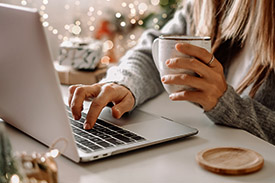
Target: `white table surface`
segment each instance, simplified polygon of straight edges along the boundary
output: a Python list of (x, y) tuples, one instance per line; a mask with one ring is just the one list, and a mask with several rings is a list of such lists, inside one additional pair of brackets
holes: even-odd
[[(167, 183), (190, 182), (194, 183), (201, 182), (221, 183), (246, 182), (252, 183), (253, 182), (275, 182), (275, 146), (268, 143), (244, 131), (227, 127), (219, 126), (212, 123), (203, 113), (202, 109), (188, 102), (174, 102), (170, 101), (166, 93), (162, 93), (161, 95), (145, 103), (139, 109), (166, 117), (196, 128), (200, 131), (196, 136), (167, 143), (161, 144), (99, 160), (87, 163), (83, 163), (77, 164), (62, 156), (57, 158), (59, 173), (59, 182), (62, 183), (150, 183)], [(215, 174), (201, 168), (196, 162), (195, 157), (198, 152), (206, 148), (221, 146), (227, 146), (242, 147), (254, 150), (262, 155), (265, 161), (264, 167), (259, 171), (252, 174), (237, 176), (228, 176)], [(13, 147), (15, 151), (38, 152), (45, 152), (47, 147), (10, 126), (6, 125), (7, 131)], [(67, 86), (61, 86), (65, 97), (67, 93)]]

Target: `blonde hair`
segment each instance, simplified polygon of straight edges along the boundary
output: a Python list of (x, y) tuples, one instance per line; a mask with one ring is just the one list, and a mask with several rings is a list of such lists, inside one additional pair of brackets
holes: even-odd
[[(230, 40), (233, 42), (240, 42), (242, 46), (244, 42), (250, 40), (249, 44), (253, 45), (254, 59), (251, 67), (247, 74), (237, 88), (237, 93), (242, 93), (249, 85), (253, 84), (252, 88), (249, 94), (252, 98), (253, 97), (261, 85), (269, 75), (272, 70), (274, 73), (275, 63), (275, 17), (275, 0), (195, 0), (193, 8), (193, 32), (195, 35), (206, 36), (211, 36), (212, 40), (212, 52), (214, 53), (217, 48), (225, 41)], [(247, 39), (248, 35), (250, 39)]]

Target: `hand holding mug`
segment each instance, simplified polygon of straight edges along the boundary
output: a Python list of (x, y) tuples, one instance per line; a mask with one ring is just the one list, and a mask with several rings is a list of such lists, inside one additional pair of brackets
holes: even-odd
[[(157, 67), (159, 71), (161, 77), (168, 74), (181, 74), (196, 75), (196, 73), (191, 70), (180, 68), (174, 68), (172, 69), (168, 67), (165, 63), (168, 59), (175, 58), (179, 58), (183, 57), (185, 58), (189, 58), (190, 56), (181, 52), (180, 52), (175, 49), (175, 45), (178, 43), (188, 43), (204, 48), (209, 51), (211, 50), (211, 42), (210, 37), (204, 37), (186, 36), (168, 35), (164, 35), (154, 40), (152, 47), (152, 52), (155, 64)], [(190, 88), (192, 87), (186, 85), (168, 84), (163, 83), (163, 85), (166, 90), (169, 94), (179, 91), (186, 90), (191, 90), (194, 88)]]
[(163, 83), (168, 84), (186, 85), (196, 89), (192, 91), (188, 90), (175, 92), (170, 94), (169, 96), (171, 100), (185, 100), (200, 104), (206, 112), (215, 107), (217, 103), (219, 98), (223, 95), (227, 88), (227, 86), (223, 72), (223, 68), (217, 59), (215, 59), (213, 55), (203, 48), (186, 43), (179, 43), (175, 46), (177, 51), (192, 57), (188, 58), (180, 57), (168, 59), (166, 62), (167, 67), (174, 69), (186, 69), (194, 71), (199, 77), (195, 76), (186, 74), (170, 74), (164, 75), (161, 79)]
[(222, 65), (214, 57), (210, 52), (211, 50), (211, 46), (210, 37), (179, 36), (161, 36), (154, 41), (152, 49), (153, 57), (156, 65), (160, 73), (160, 76), (164, 87), (169, 94), (170, 100), (187, 100), (199, 104), (207, 111), (213, 108), (217, 103), (219, 97), (221, 97), (226, 90), (227, 86), (224, 76)]

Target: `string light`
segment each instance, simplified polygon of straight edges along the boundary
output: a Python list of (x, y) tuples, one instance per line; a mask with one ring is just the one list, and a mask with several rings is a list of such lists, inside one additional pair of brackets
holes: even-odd
[(89, 10), (90, 12), (94, 12), (94, 7), (90, 7)]
[(110, 63), (110, 57), (108, 56), (103, 56), (101, 59), (101, 63), (107, 65)]
[[(144, 21), (135, 18), (133, 18), (137, 16), (137, 9), (138, 11), (139, 15), (143, 15), (147, 10), (148, 9), (148, 5), (146, 3), (142, 2), (141, 3), (137, 0), (136, 0), (132, 3), (127, 4), (126, 2), (122, 2), (121, 5), (123, 8), (128, 7), (130, 10), (130, 20), (129, 20), (131, 24), (134, 24), (138, 23), (138, 25), (142, 25)], [(55, 35), (59, 33), (58, 29), (50, 25), (49, 21), (47, 21), (49, 18), (49, 14), (45, 13), (46, 9), (46, 7), (49, 3), (49, 0), (42, 0), (42, 4), (40, 7), (40, 13), (42, 17), (41, 19), (43, 27), (47, 27), (49, 31), (50, 31)], [(90, 18), (87, 22), (89, 32), (90, 31), (95, 31), (95, 27), (91, 24), (97, 19), (93, 16), (92, 16), (95, 9), (92, 5), (88, 9), (87, 14)], [(76, 35), (80, 34), (82, 32), (82, 28), (77, 24), (74, 25), (76, 26), (71, 26), (71, 28), (68, 27), (68, 25), (65, 25), (65, 31), (67, 31)], [(150, 0), (152, 5), (157, 6), (160, 2), (160, 0)], [(32, 1), (25, 0), (21, 0), (21, 5), (26, 6), (29, 4), (27, 3)], [(64, 5), (64, 10), (68, 10), (72, 8), (70, 4), (68, 3)], [(75, 0), (73, 5), (78, 6), (81, 4), (80, 0)], [(103, 11), (99, 10), (95, 13), (99, 16), (103, 15)], [(127, 23), (124, 21), (120, 23), (121, 28), (122, 27), (126, 27)], [(116, 14), (116, 18), (121, 18), (122, 14), (118, 12)], [(161, 17), (165, 18), (168, 16), (164, 13)], [(106, 2), (110, 2), (110, 0), (106, 0)], [(135, 8), (136, 6), (137, 8), (136, 10)], [(66, 36), (61, 36), (64, 37)]]
[(131, 16), (135, 16), (136, 15), (136, 11), (133, 7), (130, 11), (131, 12)]
[(145, 12), (146, 11), (148, 7), (147, 4), (143, 3), (140, 3), (138, 6), (139, 11)]
[(104, 42), (103, 45), (103, 52), (107, 52), (107, 51), (112, 49), (114, 45), (112, 41), (110, 40), (108, 40)]
[(160, 0), (151, 0), (151, 4), (155, 6), (158, 6), (160, 4)]
[(48, 28), (49, 31), (52, 31), (53, 29), (52, 25), (51, 27), (50, 25)]
[(141, 20), (139, 20), (138, 23), (139, 25), (143, 25), (143, 21)]
[(132, 24), (136, 24), (136, 20), (134, 18), (130, 20), (131, 25)]
[(80, 26), (78, 25), (73, 25), (71, 30), (71, 34), (72, 33), (75, 35), (79, 35), (81, 32), (82, 31)]
[(42, 23), (43, 27), (48, 27), (49, 25), (49, 23), (45, 21)]
[(81, 24), (81, 23), (78, 19), (76, 22), (75, 20), (75, 25), (80, 26)]
[(165, 18), (163, 19), (167, 18), (168, 15), (165, 13), (163, 13), (162, 16), (162, 18)]
[(60, 153), (58, 149), (52, 149), (50, 152), (50, 156), (54, 158), (56, 158)]
[(43, 16), (42, 16), (44, 20), (48, 19), (48, 14), (43, 14)]
[(160, 26), (156, 24), (155, 26), (154, 24), (154, 28), (157, 30), (161, 29), (160, 28)]
[(64, 26), (65, 30), (69, 30), (70, 29), (70, 25), (66, 25)]
[(92, 33), (95, 29), (95, 27), (94, 26), (90, 26), (89, 29)]
[(121, 16), (121, 13), (117, 12), (115, 15), (116, 18), (121, 18), (122, 14)]
[(59, 40), (62, 40), (63, 39), (63, 35), (59, 34), (58, 37)]
[(128, 3), (124, 2), (120, 5), (125, 8), (127, 5), (127, 4)]
[(158, 18), (154, 18), (153, 21), (155, 24), (158, 23)]
[(94, 22), (96, 19), (95, 17), (91, 17), (90, 20)]
[(21, 1), (21, 5), (26, 6), (27, 5), (27, 1), (23, 0)]
[(53, 31), (53, 34), (58, 34), (58, 30), (57, 29), (53, 29), (52, 33)]
[(122, 21), (120, 24), (121, 27), (125, 27), (126, 26), (126, 22)]
[(46, 5), (48, 4), (48, 0), (43, 0), (43, 4)]
[(127, 6), (131, 9), (134, 8), (134, 4), (132, 3), (131, 3)]
[(11, 176), (10, 183), (20, 183), (20, 179), (18, 175), (15, 174)]
[(131, 34), (130, 37), (130, 39), (134, 40), (135, 39), (135, 35), (133, 34)]
[[(37, 7), (40, 7), (39, 12), (41, 16), (41, 21), (43, 26), (54, 35), (61, 41), (65, 41), (69, 40), (69, 37), (76, 36), (80, 36), (84, 34), (93, 33), (96, 29), (95, 22), (100, 18), (97, 18), (105, 13), (103, 11), (97, 8), (96, 4), (88, 5), (86, 13), (84, 13), (79, 17), (72, 23), (66, 23), (63, 28), (59, 29), (50, 23), (51, 19), (50, 15), (47, 11), (47, 7), (49, 4), (49, 0), (40, 0), (41, 4)], [(119, 5), (123, 8), (123, 13), (128, 11), (127, 20), (120, 11), (115, 12), (115, 18), (119, 19), (119, 26), (123, 29), (129, 29), (127, 28), (132, 27), (128, 25), (138, 25), (142, 26), (144, 23), (141, 17), (147, 13), (147, 11), (151, 10), (153, 6), (157, 6), (160, 4), (160, 0), (149, 0), (150, 3), (144, 2), (139, 2), (142, 0), (135, 0), (130, 3), (123, 2)], [(138, 42), (135, 40), (138, 36), (134, 32), (129, 35), (121, 35), (117, 36), (119, 41), (127, 42), (127, 44), (117, 45), (116, 48), (120, 51), (124, 51), (130, 47), (134, 46)], [(82, 1), (78, 0), (75, 0), (65, 3), (63, 7), (65, 11), (69, 12), (80, 9)], [(114, 48), (114, 43), (109, 39), (105, 44), (107, 50)], [(154, 18), (153, 21), (155, 29), (160, 29), (159, 20), (158, 18)], [(26, 6), (31, 4), (32, 0), (21, 0), (21, 5)], [(161, 16), (164, 20), (168, 16), (165, 12)], [(108, 57), (103, 60), (108, 62)], [(105, 0), (108, 4), (111, 0)], [(169, 0), (164, 0), (164, 3), (168, 1)]]
[(102, 15), (102, 11), (100, 10), (98, 10), (97, 13), (98, 16), (101, 16)]
[(47, 8), (43, 5), (41, 5), (40, 8), (41, 11), (43, 11)]

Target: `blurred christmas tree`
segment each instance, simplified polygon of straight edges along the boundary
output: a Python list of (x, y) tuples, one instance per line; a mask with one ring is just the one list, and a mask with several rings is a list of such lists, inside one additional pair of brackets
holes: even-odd
[[(132, 30), (138, 26), (139, 26), (145, 29), (152, 28), (157, 29), (161, 29), (165, 24), (167, 22), (172, 18), (176, 10), (181, 7), (181, 4), (182, 0), (158, 0), (154, 5), (159, 7), (159, 10), (153, 9), (155, 10), (149, 10), (153, 5), (146, 5), (147, 10), (143, 12), (140, 10), (138, 11), (143, 13), (138, 14), (134, 13), (133, 16), (131, 12), (135, 8), (130, 8), (130, 13), (128, 14), (126, 13), (116, 12), (110, 8), (108, 13), (112, 15), (110, 19), (110, 21), (113, 27), (110, 29), (117, 32), (126, 33)], [(141, 9), (140, 6), (139, 9)]]
[[(137, 44), (137, 41), (142, 31), (145, 29), (153, 28), (157, 30), (161, 29), (173, 16), (175, 12), (180, 6), (182, 0), (151, 0), (150, 3), (141, 2), (135, 3), (126, 4), (121, 3), (123, 7), (127, 7), (130, 8), (118, 11), (114, 10), (116, 9), (111, 8), (106, 11), (109, 16), (108, 18), (104, 19), (99, 23), (98, 28), (95, 34), (95, 39), (100, 39), (104, 38), (110, 41), (111, 45), (107, 50), (109, 50), (107, 54), (109, 62), (116, 61), (127, 50)], [(118, 51), (114, 53), (116, 49)]]
[(165, 24), (167, 22), (172, 18), (176, 10), (181, 6), (181, 1), (183, 0), (161, 0), (159, 1), (160, 11), (158, 12), (152, 12), (142, 19), (143, 23), (141, 26), (144, 28), (150, 28), (161, 29)]

